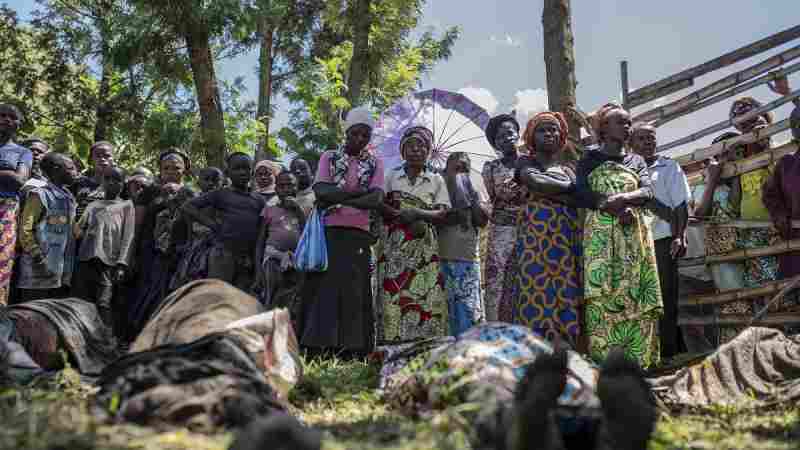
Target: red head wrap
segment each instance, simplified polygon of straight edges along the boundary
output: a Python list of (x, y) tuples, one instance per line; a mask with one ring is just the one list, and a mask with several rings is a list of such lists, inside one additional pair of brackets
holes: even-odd
[(535, 130), (541, 123), (548, 122), (552, 122), (558, 124), (561, 132), (560, 134), (559, 149), (563, 149), (566, 144), (568, 133), (568, 125), (563, 115), (559, 112), (553, 112), (546, 111), (537, 114), (528, 121), (523, 137), (525, 143), (527, 148), (531, 154), (535, 154)]

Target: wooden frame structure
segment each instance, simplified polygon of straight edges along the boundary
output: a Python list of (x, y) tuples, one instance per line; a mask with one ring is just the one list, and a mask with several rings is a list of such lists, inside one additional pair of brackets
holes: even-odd
[[(647, 121), (657, 127), (777, 79), (800, 71), (800, 62), (789, 63), (800, 58), (800, 24), (699, 65), (687, 69), (633, 91), (629, 91), (628, 61), (620, 62), (620, 75), (624, 107), (629, 109), (644, 105), (651, 101), (693, 86), (696, 78), (797, 40), (795, 45), (759, 62), (720, 79), (668, 103), (634, 115), (633, 122)], [(680, 307), (717, 306), (736, 301), (753, 301), (772, 296), (772, 304), (800, 284), (800, 277), (793, 279), (770, 282), (756, 288), (727, 290), (697, 295), (682, 295), (678, 302)], [(767, 312), (765, 307), (754, 315), (737, 314), (679, 317), (679, 325), (697, 326), (710, 325), (716, 326), (783, 325), (800, 323), (800, 312)], [(758, 142), (790, 129), (788, 118), (763, 128), (704, 147), (694, 149), (674, 158), (682, 166), (691, 165), (724, 153), (737, 146)], [(730, 252), (680, 259), (678, 266), (682, 268), (722, 263), (739, 262), (752, 258), (777, 255), (800, 251), (800, 238), (754, 249), (738, 249)], [(735, 120), (724, 120), (657, 147), (657, 151), (661, 152), (679, 147), (771, 111), (790, 102), (800, 103), (800, 88), (789, 94), (768, 103)], [(732, 178), (772, 165), (785, 155), (800, 151), (798, 143), (789, 142), (749, 158), (725, 163), (722, 168), (722, 178)], [(695, 218), (690, 225), (695, 227), (722, 226), (741, 229), (769, 228), (773, 225), (767, 221), (736, 220), (721, 222), (710, 219)], [(688, 176), (690, 185), (704, 184), (704, 171), (696, 171)], [(800, 221), (794, 221), (792, 227), (800, 229)]]

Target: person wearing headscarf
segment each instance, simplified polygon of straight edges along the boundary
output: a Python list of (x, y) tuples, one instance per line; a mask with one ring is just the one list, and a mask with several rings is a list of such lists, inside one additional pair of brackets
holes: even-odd
[(584, 224), (583, 245), (584, 259), (585, 333), (589, 341), (589, 355), (596, 360), (602, 360), (614, 346), (622, 347), (628, 356), (646, 367), (660, 362), (659, 337), (659, 321), (662, 314), (662, 300), (653, 240), (649, 223), (643, 208), (654, 199), (647, 163), (640, 155), (626, 152), (625, 147), (631, 132), (630, 113), (616, 105), (610, 104), (603, 107), (594, 117), (594, 129), (601, 147), (586, 152), (577, 167), (575, 198), (579, 206), (589, 207)]
[[(772, 167), (766, 167), (741, 174), (737, 180), (741, 190), (739, 209), (741, 220), (770, 221), (770, 215), (762, 199), (763, 188), (770, 176)], [(768, 256), (748, 259), (744, 263), (744, 288), (751, 288), (759, 287), (766, 283), (777, 279), (777, 256)], [(741, 249), (755, 249), (777, 242), (778, 234), (774, 229), (766, 228), (737, 229), (737, 247)], [(769, 112), (744, 121), (735, 122), (735, 127), (742, 135), (772, 125), (773, 119)], [(734, 120), (745, 115), (762, 106), (760, 102), (750, 97), (742, 97), (733, 102), (730, 109), (729, 117)], [(738, 146), (736, 159), (750, 158), (770, 149), (772, 141), (767, 137), (757, 142)]]
[(471, 158), (464, 152), (453, 152), (448, 157), (444, 175), (454, 219), (439, 227), (439, 252), (441, 272), (447, 294), (448, 314), (451, 334), (457, 336), (485, 320), (480, 257), (480, 230), (488, 224), (490, 213), (490, 201), (481, 177), (471, 178)]
[(385, 200), (382, 209), (384, 224), (381, 231), (381, 249), (377, 259), (378, 295), (377, 304), (382, 308), (381, 340), (392, 342), (447, 335), (447, 303), (444, 285), (440, 277), (437, 224), (441, 224), (450, 205), (446, 184), (441, 176), (426, 168), (432, 150), (433, 133), (423, 126), (414, 126), (405, 131), (400, 141), (400, 152), (404, 163), (386, 173), (384, 186)]
[(177, 149), (169, 148), (159, 156), (159, 166), (160, 172), (158, 182), (141, 192), (135, 202), (137, 216), (142, 215), (142, 222), (137, 232), (137, 267), (139, 271), (135, 281), (135, 288), (130, 298), (127, 321), (129, 327), (122, 339), (132, 341), (168, 293), (169, 285), (177, 263), (177, 247), (181, 238), (186, 239), (185, 223), (176, 225), (180, 215), (180, 207), (188, 200), (196, 196), (196, 192), (184, 184), (184, 179), (191, 169), (191, 164), (187, 155)]
[(580, 261), (582, 253), (582, 229), (573, 195), (575, 191), (575, 172), (561, 162), (568, 135), (568, 126), (563, 116), (556, 112), (542, 112), (530, 119), (523, 135), (528, 156), (520, 159), (515, 177), (527, 190), (517, 226), (517, 239), (509, 268), (510, 290), (513, 303), (512, 322), (528, 327), (550, 341), (566, 340), (574, 348), (582, 350), (580, 312), (583, 290), (582, 268)]
[(485, 314), (488, 321), (512, 322), (512, 306), (503, 295), (504, 285), (504, 274), (516, 240), (516, 220), (525, 197), (525, 188), (515, 180), (514, 175), (518, 157), (517, 146), (519, 139), (520, 127), (513, 115), (503, 114), (491, 118), (484, 132), (489, 143), (501, 157), (485, 164), (482, 170), (482, 175), (492, 206), (492, 213), (489, 231), (486, 267)]
[(253, 172), (252, 191), (260, 196), (271, 206), (277, 204), (276, 183), (277, 175), (281, 172), (282, 168), (280, 164), (276, 162), (268, 160), (260, 160), (255, 166)]
[(362, 355), (374, 348), (374, 324), (370, 269), (371, 246), (376, 240), (370, 232), (370, 212), (379, 209), (383, 202), (384, 173), (382, 161), (371, 154), (368, 148), (375, 122), (371, 112), (361, 106), (350, 111), (344, 123), (346, 142), (338, 149), (324, 152), (320, 158), (314, 188), (318, 210), (324, 213), (329, 268), (324, 272), (308, 273), (301, 293), (302, 307), (298, 327), (299, 343), (312, 353), (330, 351), (342, 351), (355, 355)]

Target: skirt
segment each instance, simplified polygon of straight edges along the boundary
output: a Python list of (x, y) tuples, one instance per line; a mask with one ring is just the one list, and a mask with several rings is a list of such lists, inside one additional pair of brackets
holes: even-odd
[(15, 198), (0, 198), (0, 230), (2, 234), (0, 237), (0, 305), (8, 305), (8, 300), (16, 253), (17, 237), (17, 220), (18, 200)]
[(301, 294), (301, 312), (298, 325), (300, 344), (305, 347), (315, 349), (330, 349), (360, 352), (370, 352), (374, 345), (374, 323), (372, 294), (370, 284), (370, 246), (373, 241), (372, 235), (365, 231), (353, 228), (339, 227), (327, 227), (326, 233), (328, 260), (328, 269), (324, 272), (310, 272), (305, 274), (305, 280)]

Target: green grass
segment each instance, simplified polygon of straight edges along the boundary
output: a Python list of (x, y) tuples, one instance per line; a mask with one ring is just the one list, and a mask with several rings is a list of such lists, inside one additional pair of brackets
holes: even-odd
[[(325, 431), (325, 450), (385, 449), (405, 450), (420, 449), (468, 449), (468, 427), (456, 412), (445, 412), (423, 419), (413, 420), (387, 408), (376, 393), (377, 368), (364, 362), (348, 362), (333, 360), (307, 362), (305, 379), (291, 394), (293, 412), (303, 421)], [(133, 426), (105, 426), (92, 420), (88, 405), (92, 390), (80, 384), (74, 372), (68, 371), (59, 378), (58, 387), (45, 389), (0, 390), (0, 449), (72, 450), (160, 449), (175, 450), (225, 450), (230, 442), (230, 434), (203, 435), (181, 430), (161, 431)], [(721, 407), (705, 410), (696, 410), (678, 415), (663, 414), (650, 446), (651, 450), (684, 449), (800, 449), (800, 409), (795, 406), (761, 411), (748, 411), (734, 407)]]

